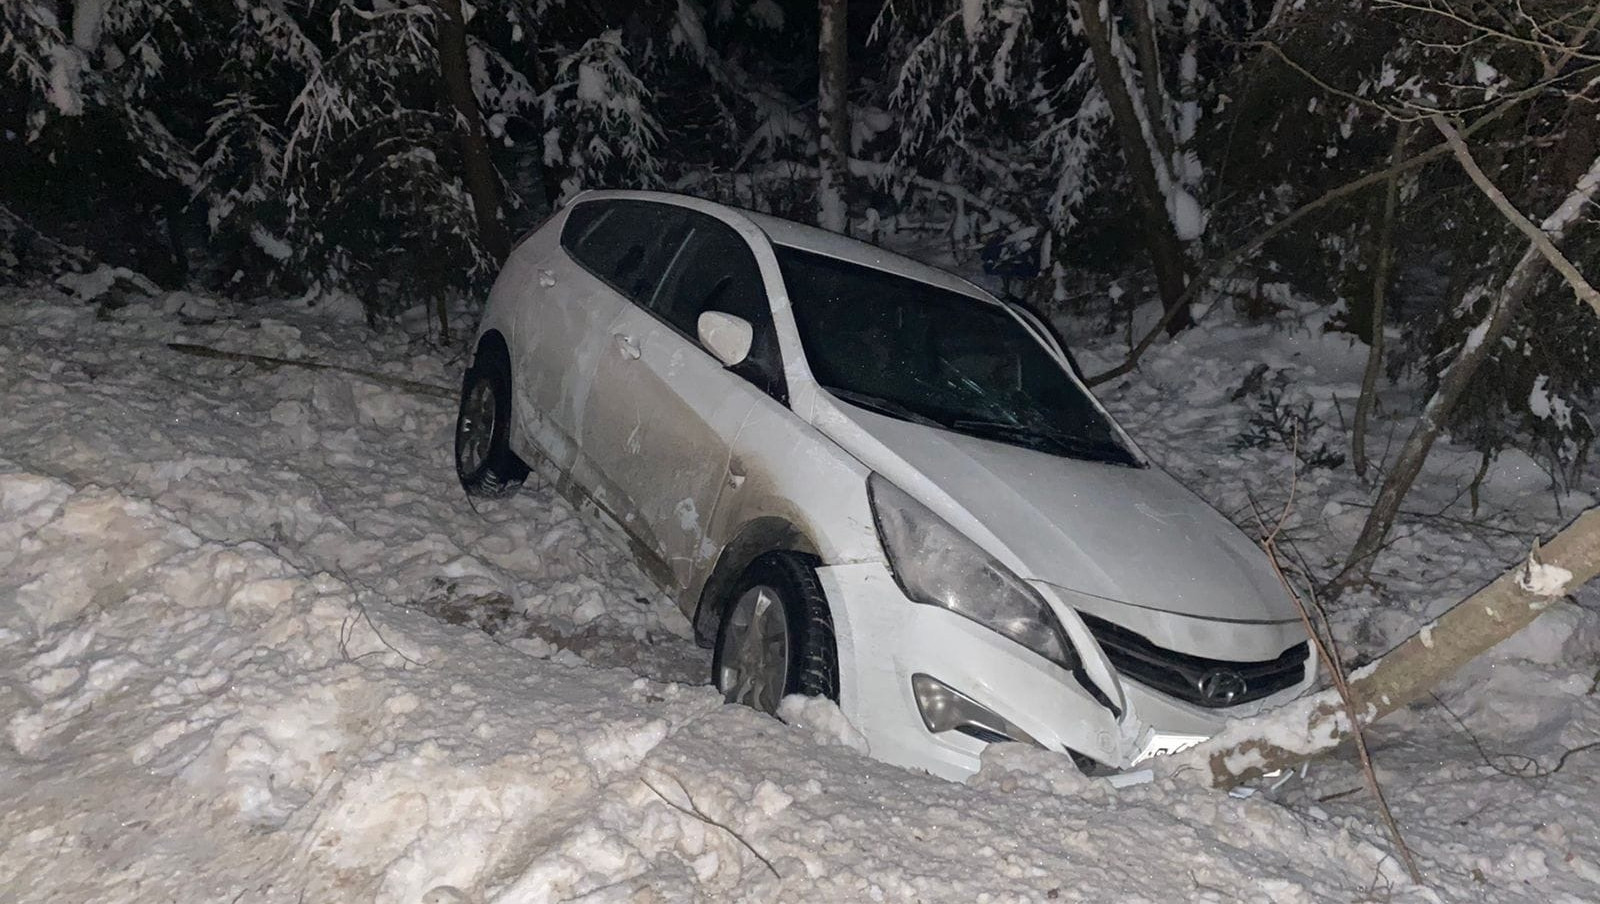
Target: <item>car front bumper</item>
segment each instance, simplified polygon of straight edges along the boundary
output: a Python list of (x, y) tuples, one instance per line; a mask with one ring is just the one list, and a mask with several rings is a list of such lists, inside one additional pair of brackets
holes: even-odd
[(826, 566), (817, 570), (833, 614), (838, 647), (842, 712), (865, 737), (874, 758), (960, 781), (977, 771), (987, 741), (958, 729), (931, 732), (919, 707), (913, 677), (925, 675), (983, 708), (1045, 749), (1060, 752), (1072, 751), (1114, 768), (1127, 768), (1154, 748), (1179, 746), (1216, 733), (1227, 718), (1246, 716), (1299, 694), (1312, 679), (1311, 668), (1302, 683), (1249, 706), (1217, 711), (1190, 705), (1116, 676), (1085, 632), (1068, 627), (1076, 647), (1093, 671), (1110, 677), (1116, 711), (1094, 698), (1076, 676), (978, 624), (944, 609), (910, 602), (901, 591), (882, 561)]

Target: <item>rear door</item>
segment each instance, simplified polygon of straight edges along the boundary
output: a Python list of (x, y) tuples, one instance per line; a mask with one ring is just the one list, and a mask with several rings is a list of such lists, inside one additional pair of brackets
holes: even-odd
[(519, 360), (515, 362), (517, 415), (515, 420), (562, 471), (569, 470), (577, 461), (577, 444), (584, 416), (582, 404), (598, 359), (609, 343), (608, 326), (628, 304), (630, 296), (643, 297), (653, 290), (664, 268), (667, 218), (657, 205), (621, 200), (594, 200), (575, 203), (562, 224), (558, 248), (534, 264), (532, 276), (543, 303), (523, 306), (516, 325)]
[[(595, 367), (581, 436), (584, 456), (608, 494), (613, 512), (666, 565), (679, 588), (690, 586), (694, 575), (720, 551), (707, 535), (721, 494), (740, 479), (728, 471), (731, 448), (749, 413), (756, 404), (782, 405), (786, 394), (770, 303), (749, 243), (724, 222), (702, 212), (679, 208), (683, 230), (658, 288), (645, 303), (624, 309), (610, 327), (611, 344)], [(752, 352), (745, 362), (728, 369), (699, 345), (696, 331), (699, 314), (713, 310), (744, 317), (756, 328)]]

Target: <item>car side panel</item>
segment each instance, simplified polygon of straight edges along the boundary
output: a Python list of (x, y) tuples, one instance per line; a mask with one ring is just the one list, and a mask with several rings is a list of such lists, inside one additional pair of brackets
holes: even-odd
[[(722, 493), (708, 528), (710, 540), (720, 552), (736, 539), (747, 526), (762, 520), (793, 527), (794, 545), (816, 555), (825, 564), (877, 561), (883, 558), (866, 493), (867, 468), (784, 407), (766, 399), (752, 408), (733, 444), (728, 472), (736, 477)], [(682, 599), (686, 615), (693, 616), (716, 561), (702, 562)]]
[(752, 408), (767, 396), (751, 384), (727, 371), (716, 359), (644, 310), (630, 304), (608, 328), (609, 345), (600, 353), (580, 437), (584, 455), (574, 478), (593, 488), (594, 495), (616, 518), (669, 566), (678, 590), (687, 586), (719, 549), (709, 534), (710, 521), (729, 476), (728, 465), (733, 443)]

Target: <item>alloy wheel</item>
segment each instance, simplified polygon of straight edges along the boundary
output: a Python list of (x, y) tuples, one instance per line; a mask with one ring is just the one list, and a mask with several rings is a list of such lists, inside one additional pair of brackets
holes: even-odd
[(787, 686), (790, 647), (787, 616), (783, 602), (777, 590), (767, 585), (757, 585), (744, 592), (735, 603), (722, 634), (719, 660), (718, 685), (727, 702), (744, 704), (768, 713), (775, 713)]
[(458, 439), (462, 474), (472, 474), (479, 470), (488, 460), (495, 430), (496, 402), (492, 380), (481, 378), (472, 383), (462, 407), (461, 416), (458, 423)]

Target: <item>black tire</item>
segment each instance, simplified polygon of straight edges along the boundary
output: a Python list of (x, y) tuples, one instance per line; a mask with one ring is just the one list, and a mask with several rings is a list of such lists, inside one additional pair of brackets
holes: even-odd
[[(511, 408), (511, 380), (509, 364), (504, 357), (489, 350), (481, 350), (475, 362), (464, 375), (455, 436), (455, 456), (457, 477), (468, 496), (483, 498), (503, 498), (516, 492), (530, 471), (527, 466), (509, 447)], [(480, 433), (486, 425), (488, 429), (486, 448)], [(485, 413), (492, 419), (488, 425), (482, 424)]]
[[(712, 666), (712, 682), (734, 701), (722, 682), (724, 660), (733, 612), (739, 601), (752, 589), (765, 586), (775, 591), (787, 626), (788, 652), (782, 695), (798, 694), (839, 700), (837, 649), (831, 613), (814, 567), (807, 557), (795, 553), (777, 552), (762, 556), (749, 566), (728, 596), (722, 602)], [(751, 703), (756, 708), (766, 710), (767, 706)]]

